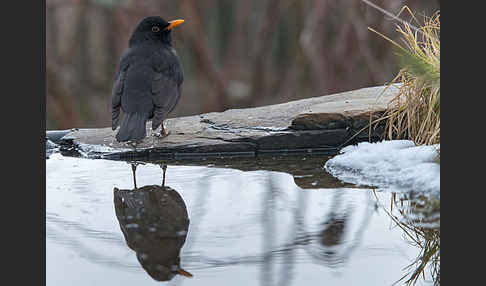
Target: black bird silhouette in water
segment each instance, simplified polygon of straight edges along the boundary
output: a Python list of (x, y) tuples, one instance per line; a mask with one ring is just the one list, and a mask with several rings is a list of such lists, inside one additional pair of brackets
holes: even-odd
[[(144, 162), (140, 162), (132, 161), (134, 162), (129, 162), (131, 166), (132, 170), (133, 179), (134, 187), (135, 191), (137, 189), (136, 176), (136, 170), (138, 165), (145, 165), (145, 163)], [(161, 168), (163, 170), (162, 183), (162, 187), (166, 186), (165, 185), (165, 182), (167, 166), (166, 164), (160, 163), (162, 164), (158, 164)]]
[(168, 281), (179, 275), (192, 278), (192, 274), (181, 268), (180, 252), (185, 242), (189, 226), (189, 220), (186, 206), (183, 199), (177, 191), (167, 186), (149, 185), (131, 190), (121, 190), (114, 187), (114, 203), (117, 218), (128, 247), (135, 251), (137, 259), (145, 270), (155, 281)]
[[(144, 19), (138, 24), (131, 36), (128, 48), (121, 57), (119, 65), (114, 77), (114, 85), (112, 91), (112, 129), (115, 131), (120, 121), (120, 108), (123, 112), (123, 117), (116, 138), (118, 142), (139, 142), (146, 137), (146, 123), (150, 118), (152, 121), (152, 134), (159, 137), (164, 137), (168, 135), (164, 128), (163, 122), (178, 103), (182, 92), (183, 74), (182, 68), (175, 50), (172, 46), (172, 29), (185, 21), (183, 20), (166, 21), (158, 16), (152, 16)], [(155, 132), (161, 126), (160, 133)]]

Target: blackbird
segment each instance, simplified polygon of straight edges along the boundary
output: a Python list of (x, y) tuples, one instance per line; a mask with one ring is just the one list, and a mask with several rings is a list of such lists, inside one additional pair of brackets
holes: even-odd
[(175, 190), (167, 186), (148, 185), (132, 190), (122, 190), (114, 187), (114, 203), (116, 216), (128, 247), (136, 252), (136, 256), (141, 265), (152, 278), (158, 281), (169, 281), (177, 275), (188, 277), (194, 277), (191, 273), (184, 270), (181, 266), (180, 252), (186, 240), (190, 222), (185, 202), (180, 194)]
[[(120, 107), (124, 114), (116, 138), (118, 142), (137, 142), (143, 140), (146, 136), (146, 122), (152, 118), (152, 131), (154, 135), (167, 136), (163, 122), (179, 101), (182, 92), (183, 74), (182, 68), (175, 50), (172, 46), (171, 30), (185, 21), (183, 20), (166, 21), (158, 16), (152, 16), (143, 19), (137, 26), (130, 37), (128, 48), (121, 57), (119, 65), (114, 77), (114, 83), (112, 91), (112, 130), (116, 129), (120, 121)], [(161, 126), (160, 134), (154, 132)]]

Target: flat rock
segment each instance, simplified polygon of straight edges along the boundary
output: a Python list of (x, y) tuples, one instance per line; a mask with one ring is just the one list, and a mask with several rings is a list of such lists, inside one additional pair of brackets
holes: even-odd
[[(110, 128), (84, 129), (75, 130), (63, 137), (64, 141), (79, 146), (98, 146), (96, 153), (116, 159), (155, 159), (159, 157), (196, 156), (200, 155), (205, 156), (231, 154), (252, 156), (262, 153), (325, 152), (331, 154), (335, 153), (343, 146), (361, 141), (368, 140), (369, 134), (367, 126), (371, 117), (376, 117), (383, 113), (389, 102), (398, 92), (398, 86), (394, 85), (387, 88), (380, 86), (360, 89), (331, 95), (309, 98), (280, 104), (251, 108), (237, 109), (169, 119), (165, 121), (165, 125), (170, 134), (163, 138), (148, 136), (134, 149), (126, 144), (117, 142), (113, 135), (117, 133)], [(381, 137), (384, 128), (376, 128), (370, 134), (373, 141)], [(151, 134), (150, 123), (147, 123), (147, 134)]]

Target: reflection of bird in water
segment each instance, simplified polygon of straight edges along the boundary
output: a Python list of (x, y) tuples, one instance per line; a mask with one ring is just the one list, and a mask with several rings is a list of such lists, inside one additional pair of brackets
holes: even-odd
[[(146, 164), (142, 162), (137, 162), (133, 161), (135, 162), (130, 162), (132, 170), (133, 179), (134, 185), (134, 189), (137, 189), (136, 178), (136, 170), (138, 165), (142, 165)], [(166, 175), (167, 165), (164, 164), (160, 164), (158, 165), (162, 168), (163, 172), (162, 187), (166, 186), (165, 185), (165, 181)]]
[(137, 258), (141, 265), (152, 278), (158, 281), (169, 281), (177, 274), (189, 277), (193, 276), (180, 267), (180, 251), (185, 242), (189, 225), (188, 213), (184, 201), (178, 192), (169, 187), (149, 185), (133, 190), (126, 190), (114, 189), (114, 203), (117, 218), (128, 246), (137, 253)]

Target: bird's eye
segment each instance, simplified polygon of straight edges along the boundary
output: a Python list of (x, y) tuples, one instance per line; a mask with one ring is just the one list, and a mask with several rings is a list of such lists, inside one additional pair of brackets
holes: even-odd
[(160, 30), (161, 29), (157, 26), (153, 26), (152, 28), (152, 32), (159, 32)]

